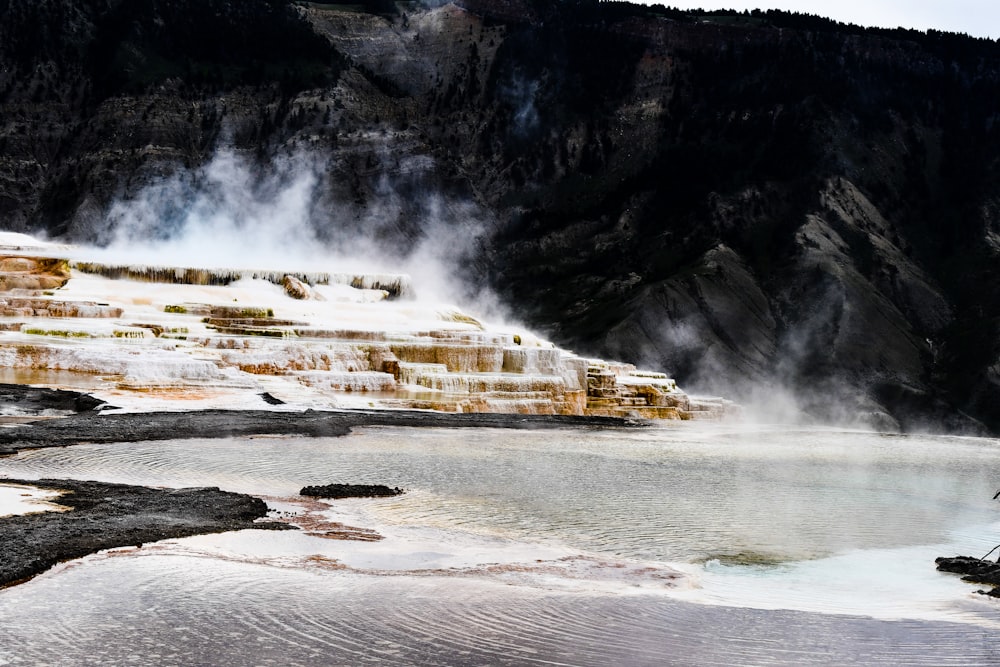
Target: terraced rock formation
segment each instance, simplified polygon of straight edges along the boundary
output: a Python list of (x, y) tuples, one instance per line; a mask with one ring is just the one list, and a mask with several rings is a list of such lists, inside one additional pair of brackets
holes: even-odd
[(579, 357), (522, 331), (491, 327), (454, 308), (409, 298), (405, 276), (353, 276), (348, 286), (326, 274), (299, 274), (311, 298), (299, 298), (286, 290), (288, 273), (195, 268), (133, 267), (128, 269), (72, 259), (74, 251), (44, 244), (25, 249), (8, 236), (0, 267), (27, 264), (71, 267), (61, 285), (51, 290), (12, 288), (0, 291), (0, 363), (11, 372), (34, 372), (36, 382), (87, 390), (112, 403), (129, 406), (152, 399), (183, 406), (189, 401), (246, 401), (259, 408), (262, 394), (282, 410), (306, 407), (371, 407), (461, 412), (691, 419), (735, 413), (733, 405), (721, 400), (694, 402), (664, 373), (637, 371), (633, 365)]
[[(656, 5), (580, 0), (318, 3), (283, 0), (9, 0), (0, 23), (0, 227), (83, 243), (174, 238), (198, 214), (263, 246), (298, 235), (330, 250), (352, 253), (362, 238), (382, 256), (407, 260), (435, 244), (471, 292), (490, 287), (525, 323), (561, 347), (665, 371), (689, 388), (787, 405), (814, 417), (888, 428), (1000, 432), (1000, 127), (1000, 47), (996, 42), (937, 32), (868, 29), (786, 12), (689, 12)], [(236, 205), (226, 218), (212, 204)]]

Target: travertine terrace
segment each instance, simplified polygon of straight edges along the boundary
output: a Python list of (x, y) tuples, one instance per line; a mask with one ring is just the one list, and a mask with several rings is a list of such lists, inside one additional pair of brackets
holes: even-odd
[(41, 243), (22, 235), (0, 235), (0, 359), (7, 381), (86, 390), (120, 407), (154, 405), (157, 409), (270, 404), (277, 409), (356, 407), (427, 409), (454, 412), (627, 416), (647, 418), (686, 419), (722, 415), (730, 406), (721, 400), (694, 402), (665, 374), (638, 370), (627, 364), (582, 358), (520, 330), (489, 326), (452, 306), (428, 304), (415, 297), (407, 276), (133, 265), (95, 261), (74, 248)]

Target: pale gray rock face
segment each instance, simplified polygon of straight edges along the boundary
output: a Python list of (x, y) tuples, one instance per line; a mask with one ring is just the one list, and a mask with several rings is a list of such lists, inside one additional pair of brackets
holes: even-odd
[(607, 345), (620, 355), (637, 354), (661, 367), (686, 367), (694, 385), (712, 391), (727, 386), (740, 377), (763, 379), (775, 358), (777, 334), (776, 325), (768, 299), (736, 253), (721, 245), (705, 253), (689, 271), (654, 285), (643, 287), (633, 302), (629, 316), (607, 333)]
[(433, 245), (460, 291), (495, 290), (506, 307), (560, 345), (585, 354), (657, 367), (687, 386), (733, 396), (790, 396), (810, 414), (924, 428), (1000, 429), (1000, 256), (1000, 142), (991, 101), (1000, 95), (1000, 52), (995, 45), (960, 38), (866, 32), (775, 15), (734, 22), (611, 3), (599, 4), (597, 18), (553, 3), (487, 2), (430, 3), (382, 13), (349, 7), (213, 0), (199, 3), (16, 2), (0, 24), (0, 218), (7, 230), (43, 230), (75, 241), (108, 243), (120, 236), (126, 211), (156, 221), (148, 236), (168, 238), (183, 226), (188, 211), (218, 194), (209, 165), (224, 150), (246, 164), (242, 185), (259, 204), (306, 173), (301, 214), (316, 242), (340, 251), (364, 243), (388, 255), (411, 256)]

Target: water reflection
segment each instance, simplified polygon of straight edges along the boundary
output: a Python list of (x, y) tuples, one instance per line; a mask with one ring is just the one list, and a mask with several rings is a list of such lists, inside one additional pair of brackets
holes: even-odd
[(334, 482), (379, 483), (406, 488), (409, 493), (391, 501), (367, 504), (372, 520), (382, 523), (464, 528), (524, 539), (569, 543), (577, 548), (638, 558), (693, 562), (729, 554), (752, 553), (780, 561), (821, 557), (849, 549), (886, 548), (947, 542), (952, 528), (995, 522), (993, 469), (1000, 447), (995, 440), (921, 437), (887, 438), (876, 434), (817, 431), (773, 431), (745, 433), (704, 426), (699, 429), (670, 428), (645, 431), (566, 430), (537, 432), (482, 429), (425, 429), (369, 428), (347, 438), (319, 439), (278, 437), (91, 445), (26, 452), (0, 463), (0, 473), (12, 476), (70, 477), (166, 486), (218, 486), (230, 490), (277, 496), (294, 494), (304, 485)]
[[(120, 606), (122, 617), (86, 634), (77, 657), (91, 650), (114, 663), (117, 649), (102, 646), (99, 638), (123, 633), (124, 642), (185, 663), (198, 651), (233, 651), (231, 664), (265, 664), (287, 653), (289, 664), (354, 664), (377, 661), (401, 664), (610, 664), (983, 664), (993, 649), (995, 603), (973, 595), (974, 588), (933, 570), (934, 555), (987, 552), (1000, 532), (991, 498), (999, 441), (788, 429), (736, 430), (718, 425), (656, 429), (531, 431), (368, 428), (346, 438), (320, 439), (276, 437), (115, 444), (29, 452), (0, 461), (0, 473), (14, 477), (70, 477), (165, 486), (215, 486), (273, 497), (291, 497), (303, 485), (335, 482), (382, 483), (409, 490), (395, 499), (338, 501), (328, 513), (329, 519), (374, 529), (387, 538), (377, 543), (340, 543), (291, 534), (273, 535), (269, 544), (246, 533), (178, 541), (120, 558), (90, 558), (85, 564), (0, 593), (0, 618), (17, 608), (24, 624), (0, 630), (0, 665), (7, 645), (34, 651), (27, 628), (47, 610), (57, 606), (65, 624), (88, 623), (97, 610)], [(129, 594), (167, 614), (146, 633), (125, 631), (127, 612), (143, 614)], [(66, 604), (66, 587), (81, 591), (81, 603)], [(689, 574), (684, 584), (666, 578), (675, 567)], [(205, 633), (202, 619), (213, 619), (219, 630)]]

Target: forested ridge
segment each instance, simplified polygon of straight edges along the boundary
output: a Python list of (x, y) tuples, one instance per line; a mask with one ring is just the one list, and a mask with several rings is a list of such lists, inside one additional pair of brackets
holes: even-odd
[(312, 223), (329, 240), (346, 227), (404, 250), (429, 222), (464, 233), (469, 215), (481, 222), (476, 239), (456, 260), (467, 279), (492, 288), (529, 323), (570, 349), (657, 367), (675, 375), (683, 386), (721, 393), (739, 402), (781, 395), (816, 416), (907, 428), (1000, 430), (1000, 127), (1000, 44), (936, 31), (867, 29), (811, 16), (771, 11), (698, 13), (620, 2), (538, 0), (332, 3), (236, 0), (6, 0), (0, 3), (0, 219), (5, 227), (100, 243), (110, 238), (106, 212), (161, 179), (200, 168), (222, 149), (235, 151), (263, 171), (286, 156), (308, 154), (322, 163)]

